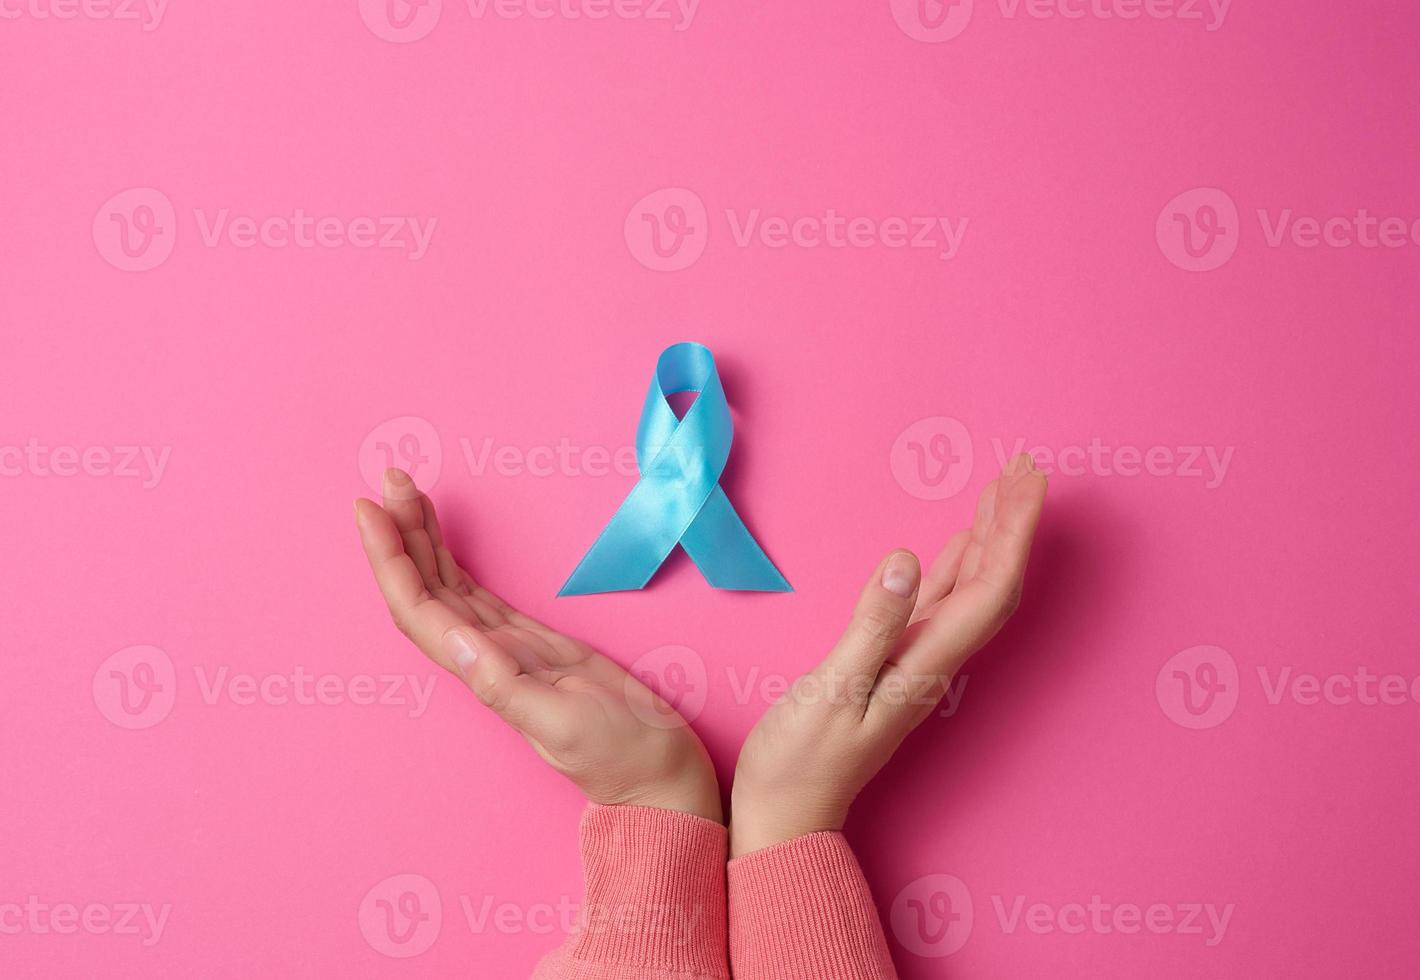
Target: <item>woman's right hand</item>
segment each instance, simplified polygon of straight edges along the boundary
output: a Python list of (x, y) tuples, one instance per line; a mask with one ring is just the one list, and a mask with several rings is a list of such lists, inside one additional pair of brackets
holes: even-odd
[(731, 855), (738, 856), (811, 833), (840, 830), (859, 791), (886, 763), (903, 739), (934, 710), (961, 664), (995, 635), (1019, 604), (1029, 551), (1046, 494), (1046, 480), (1026, 453), (1011, 459), (1001, 477), (982, 490), (972, 528), (952, 537), (922, 583), (918, 561), (910, 551), (895, 551), (882, 561), (865, 587), (846, 632), (822, 664), (796, 681), (788, 694), (766, 712), (746, 739), (737, 764), (731, 804)]

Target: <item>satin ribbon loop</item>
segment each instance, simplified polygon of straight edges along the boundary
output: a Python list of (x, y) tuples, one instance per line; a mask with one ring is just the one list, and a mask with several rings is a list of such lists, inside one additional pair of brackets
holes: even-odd
[[(562, 596), (642, 589), (679, 543), (712, 587), (733, 590), (785, 592), (793, 591), (742, 522), (719, 483), (733, 440), (733, 422), (711, 351), (698, 343), (678, 343), (661, 352), (637, 429), (636, 454), (641, 477), (558, 593)], [(683, 418), (677, 418), (667, 396), (690, 391), (699, 393)]]

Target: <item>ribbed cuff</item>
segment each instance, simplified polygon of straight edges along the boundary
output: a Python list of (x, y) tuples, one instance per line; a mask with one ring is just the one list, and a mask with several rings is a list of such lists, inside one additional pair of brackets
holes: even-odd
[(728, 866), (729, 934), (730, 956), (736, 980), (896, 980), (897, 975), (871, 894), (858, 863), (842, 833), (826, 832), (807, 835), (732, 860)]
[(615, 967), (631, 967), (650, 975), (728, 978), (725, 873), (728, 839), (725, 826), (687, 813), (646, 807), (589, 805), (581, 823), (581, 847), (587, 894), (579, 931), (561, 952), (568, 980), (616, 975)]

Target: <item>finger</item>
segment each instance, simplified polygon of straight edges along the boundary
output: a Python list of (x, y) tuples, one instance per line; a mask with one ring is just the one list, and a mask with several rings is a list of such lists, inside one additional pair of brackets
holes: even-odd
[(434, 505), (429, 496), (419, 491), (409, 476), (402, 470), (391, 468), (385, 474), (385, 510), (398, 529), (404, 551), (418, 572), (424, 588), (456, 609), (461, 605), (467, 607), (469, 617), (479, 625), (491, 628), (510, 623), (529, 628), (542, 628), (542, 623), (512, 608), (506, 601), (479, 585), (459, 563), (445, 543)]
[(421, 521), (433, 550), (438, 578), (443, 585), (461, 594), (467, 594), (466, 575), (445, 543), (436, 509), (431, 498), (427, 494), (420, 492), (419, 501), (421, 512)]
[(849, 686), (858, 692), (853, 699), (859, 703), (866, 699), (874, 678), (906, 628), (911, 614), (920, 579), (920, 567), (916, 556), (909, 551), (899, 550), (891, 553), (879, 564), (863, 589), (847, 629), (827, 657), (815, 672), (823, 679), (849, 681)]
[(865, 717), (869, 722), (886, 720), (889, 725), (912, 727), (921, 721), (944, 695), (951, 681), (968, 659), (997, 633), (1010, 614), (1009, 609), (979, 580), (958, 588), (941, 602), (933, 616), (913, 626), (915, 635), (906, 642), (894, 662), (884, 665), (869, 696)]
[(994, 513), (996, 497), (1001, 480), (999, 478), (988, 483), (979, 496), (976, 510), (954, 586), (958, 587), (971, 580), (977, 571)]
[(1002, 479), (976, 574), (970, 582), (956, 586), (895, 661), (904, 672), (922, 679), (924, 686), (933, 678), (949, 680), (966, 660), (998, 631), (1019, 604), (1030, 548), (1043, 506), (1047, 479), (1032, 466), (1024, 464)]
[(434, 555), (438, 580), (468, 605), (474, 617), (484, 626), (494, 627), (508, 623), (526, 627), (540, 627), (539, 622), (515, 609), (500, 597), (479, 585), (459, 563), (445, 541), (434, 503), (428, 495), (421, 493), (419, 497), (422, 525), (428, 536)]
[(453, 669), (452, 663), (440, 648), (439, 640), (446, 631), (456, 626), (469, 624), (467, 619), (431, 594), (413, 561), (404, 549), (404, 541), (392, 517), (376, 503), (362, 498), (355, 502), (356, 519), (365, 553), (396, 626), (427, 655), (446, 669)]
[(514, 728), (550, 749), (564, 745), (574, 733), (571, 725), (574, 707), (569, 696), (528, 673), (520, 662), (498, 644), (494, 634), (481, 633), (472, 629), (454, 628), (441, 637), (441, 648), (478, 699)]
[(446, 545), (434, 503), (427, 494), (421, 493), (419, 497), (421, 522), (433, 550), (437, 575), (442, 584), (470, 602), (482, 622), (486, 625), (492, 625), (485, 616), (495, 611), (500, 603), (491, 602), (481, 597), (474, 601), (475, 594), (480, 591), (472, 577), (458, 562), (451, 550)]
[(426, 588), (432, 591), (442, 585), (431, 537), (424, 523), (423, 495), (417, 488), (408, 474), (395, 468), (385, 470), (383, 489), (384, 508), (393, 520), (403, 539), (404, 549), (419, 572)]
[(926, 617), (937, 602), (950, 593), (957, 579), (966, 548), (972, 533), (967, 529), (954, 534), (936, 557), (920, 588), (912, 616), (913, 623)]
[(1039, 521), (1047, 488), (1047, 478), (1035, 468), (1030, 456), (1023, 454), (1013, 459), (1014, 468), (1005, 475), (997, 492), (992, 521), (974, 578), (985, 582), (1014, 602), (1019, 600), (1032, 541)]

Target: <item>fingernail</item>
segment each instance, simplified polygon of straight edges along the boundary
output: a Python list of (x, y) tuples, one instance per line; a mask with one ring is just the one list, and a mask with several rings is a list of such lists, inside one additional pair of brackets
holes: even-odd
[(356, 522), (358, 525), (360, 521), (360, 513), (359, 502), (358, 498), (353, 502), (354, 514)]
[(454, 629), (447, 632), (443, 638), (443, 645), (446, 653), (460, 673), (467, 680), (469, 676), (469, 672), (476, 661), (478, 655), (476, 650), (469, 639), (461, 630)]
[(397, 468), (389, 468), (384, 472), (384, 477), (386, 481), (395, 485), (404, 485), (410, 482), (410, 478), (407, 473)]
[(910, 556), (900, 553), (894, 555), (888, 562), (884, 569), (882, 577), (882, 585), (887, 591), (904, 598), (910, 596), (915, 584), (914, 563)]

